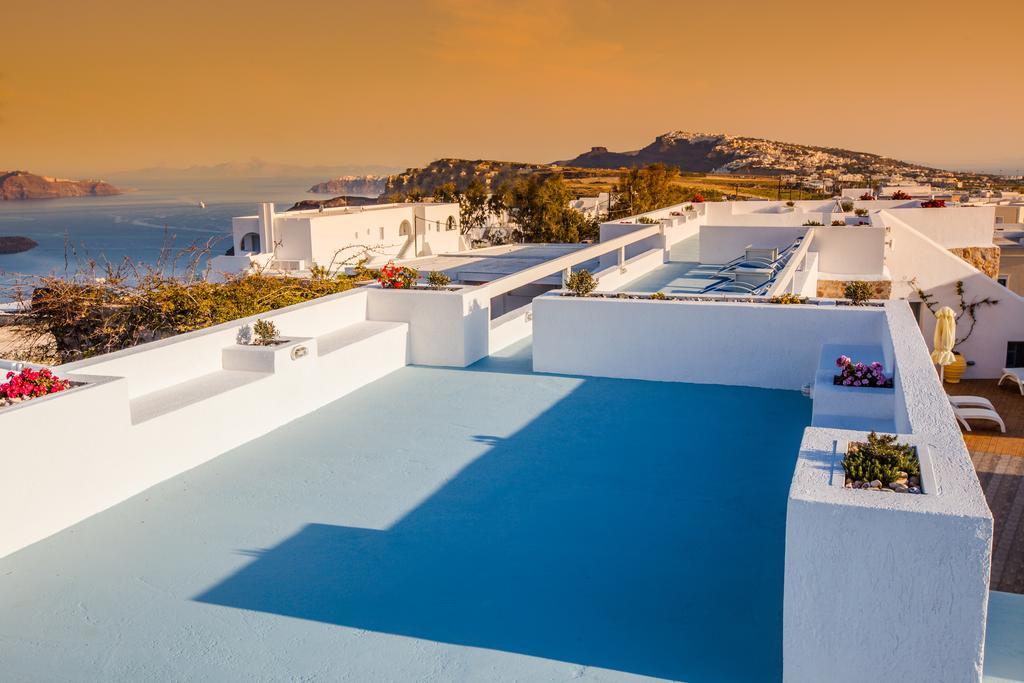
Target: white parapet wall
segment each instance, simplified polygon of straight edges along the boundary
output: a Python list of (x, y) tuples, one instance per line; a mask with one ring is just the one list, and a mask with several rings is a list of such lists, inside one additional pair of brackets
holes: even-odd
[(407, 322), (410, 327), (410, 363), (437, 366), (464, 367), (486, 356), (489, 351), (490, 317), (490, 299), (481, 287), (470, 287), (449, 291), (436, 291), (424, 289), (406, 290), (386, 290), (375, 287), (368, 287), (367, 316), (372, 320)]
[[(0, 410), (0, 429), (5, 435), (5, 446), (0, 453), (0, 557), (39, 540), (339, 398), (407, 364), (409, 324), (366, 320), (367, 290), (359, 289), (292, 306), (260, 316), (277, 324), (282, 337), (294, 339), (286, 357), (253, 363), (247, 370), (230, 361), (225, 366), (225, 350), (234, 351), (239, 333), (256, 319), (245, 319), (54, 368), (58, 375), (87, 383), (78, 388)], [(271, 346), (265, 352), (281, 356)]]
[(809, 427), (805, 432), (789, 497), (787, 513), (784, 614), (784, 679), (792, 683), (883, 681), (981, 681), (993, 523), (972, 463), (913, 316), (903, 301), (886, 304), (887, 336), (891, 339), (897, 371), (896, 402), (893, 420), (902, 440), (929, 451), (933, 477), (924, 479), (924, 496), (844, 489), (841, 461), (847, 442), (866, 440), (866, 432)]
[[(534, 299), (533, 361), (535, 371), (543, 372), (682, 382), (726, 384), (795, 390), (815, 380), (822, 343), (874, 344), (880, 337), (884, 320), (880, 308), (834, 307), (705, 301), (658, 301), (570, 297), (551, 294)], [(581, 351), (581, 340), (585, 340), (585, 351)]]

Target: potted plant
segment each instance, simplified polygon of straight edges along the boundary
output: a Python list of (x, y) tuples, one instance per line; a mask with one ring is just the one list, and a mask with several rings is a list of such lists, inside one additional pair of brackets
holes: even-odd
[(876, 361), (869, 364), (854, 361), (846, 355), (841, 355), (836, 361), (836, 365), (840, 370), (840, 374), (833, 377), (833, 384), (841, 386), (854, 387), (883, 388), (891, 388), (893, 383), (891, 378), (886, 376), (881, 363)]
[(428, 288), (434, 290), (441, 290), (446, 288), (451, 282), (451, 278), (443, 272), (437, 271), (433, 271), (428, 274), (427, 280)]
[(923, 493), (921, 478), (921, 463), (916, 446), (905, 443), (899, 443), (897, 435), (880, 435), (872, 431), (868, 436), (866, 442), (850, 442), (842, 462), (845, 475), (845, 488), (880, 491), (887, 490), (898, 493), (917, 494)]
[(831, 226), (836, 227), (841, 226), (845, 226), (846, 222), (842, 220), (834, 220), (831, 222)]
[(911, 196), (901, 190), (896, 190), (898, 191), (893, 192), (891, 196), (891, 200), (910, 200)]
[(855, 210), (855, 215), (859, 217), (866, 217), (868, 214), (868, 210), (863, 208), (859, 208)]
[(252, 325), (253, 337), (252, 344), (259, 346), (271, 346), (283, 343), (286, 341), (279, 338), (279, 332), (275, 323), (263, 319), (259, 319)]
[(803, 297), (796, 294), (789, 293), (785, 293), (781, 295), (771, 297), (770, 303), (784, 305), (803, 304), (807, 302), (807, 297)]
[[(953, 347), (955, 361), (943, 368), (943, 381), (950, 383), (958, 383), (966, 370), (967, 362), (963, 355), (955, 349), (967, 341), (974, 331), (977, 321), (977, 309), (984, 307), (998, 304), (999, 300), (987, 297), (967, 303), (964, 284), (961, 279), (955, 283), (955, 290), (959, 300), (958, 304), (959, 312), (955, 317), (958, 329), (961, 320), (965, 315), (970, 322), (966, 333), (956, 341)], [(933, 315), (936, 314), (938, 305), (933, 294), (926, 293), (915, 284), (917, 295)]]
[(565, 289), (569, 291), (569, 295), (580, 297), (586, 297), (595, 290), (599, 281), (586, 269), (582, 269), (571, 274), (565, 284)]
[(869, 283), (862, 281), (853, 281), (846, 283), (844, 289), (844, 297), (850, 300), (850, 304), (856, 306), (862, 306), (867, 304), (872, 297), (873, 292)]
[(411, 288), (416, 282), (418, 278), (418, 273), (415, 269), (403, 266), (397, 266), (391, 260), (380, 269), (377, 280), (382, 288), (407, 289)]
[(921, 203), (921, 208), (946, 208), (945, 200), (937, 199), (932, 199), (922, 202)]
[(863, 194), (858, 198), (862, 201), (873, 201), (875, 198), (873, 194), (869, 192)]

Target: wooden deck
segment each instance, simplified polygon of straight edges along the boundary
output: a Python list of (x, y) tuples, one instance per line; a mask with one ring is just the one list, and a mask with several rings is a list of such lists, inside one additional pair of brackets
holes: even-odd
[(991, 589), (1024, 594), (1024, 399), (1016, 385), (998, 387), (995, 380), (965, 380), (957, 384), (943, 384), (949, 394), (982, 396), (989, 399), (1006, 424), (1007, 432), (1003, 435), (994, 424), (979, 422), (972, 423), (973, 432), (963, 434), (995, 521), (994, 545)]

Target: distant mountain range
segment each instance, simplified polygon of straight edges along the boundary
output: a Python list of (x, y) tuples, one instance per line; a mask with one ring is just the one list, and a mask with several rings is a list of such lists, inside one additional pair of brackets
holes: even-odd
[(828, 147), (819, 147), (748, 137), (674, 131), (659, 136), (650, 144), (638, 150), (622, 152), (613, 152), (604, 147), (596, 147), (574, 158), (553, 162), (559, 166), (594, 168), (612, 168), (642, 166), (660, 162), (686, 171), (710, 173), (775, 174), (794, 174), (809, 175), (827, 170), (868, 175), (921, 175), (947, 174), (951, 172), (889, 158), (875, 154)]
[(121, 194), (120, 190), (111, 184), (101, 180), (71, 180), (39, 175), (23, 171), (12, 171), (8, 172), (0, 172), (0, 200), (16, 200), (39, 199), (91, 196), (105, 196)]
[(197, 165), (184, 168), (154, 167), (114, 173), (110, 175), (117, 178), (147, 179), (152, 178), (166, 179), (189, 178), (197, 179), (252, 178), (289, 178), (333, 177), (354, 174), (384, 175), (396, 171), (394, 167), (375, 165), (306, 166), (269, 162), (254, 158), (245, 162), (230, 162), (212, 165)]

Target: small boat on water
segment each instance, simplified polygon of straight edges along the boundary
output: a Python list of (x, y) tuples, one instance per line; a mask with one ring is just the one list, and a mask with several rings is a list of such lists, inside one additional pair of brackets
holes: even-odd
[(199, 208), (204, 209), (206, 208), (206, 203), (203, 201), (199, 201), (198, 204)]

